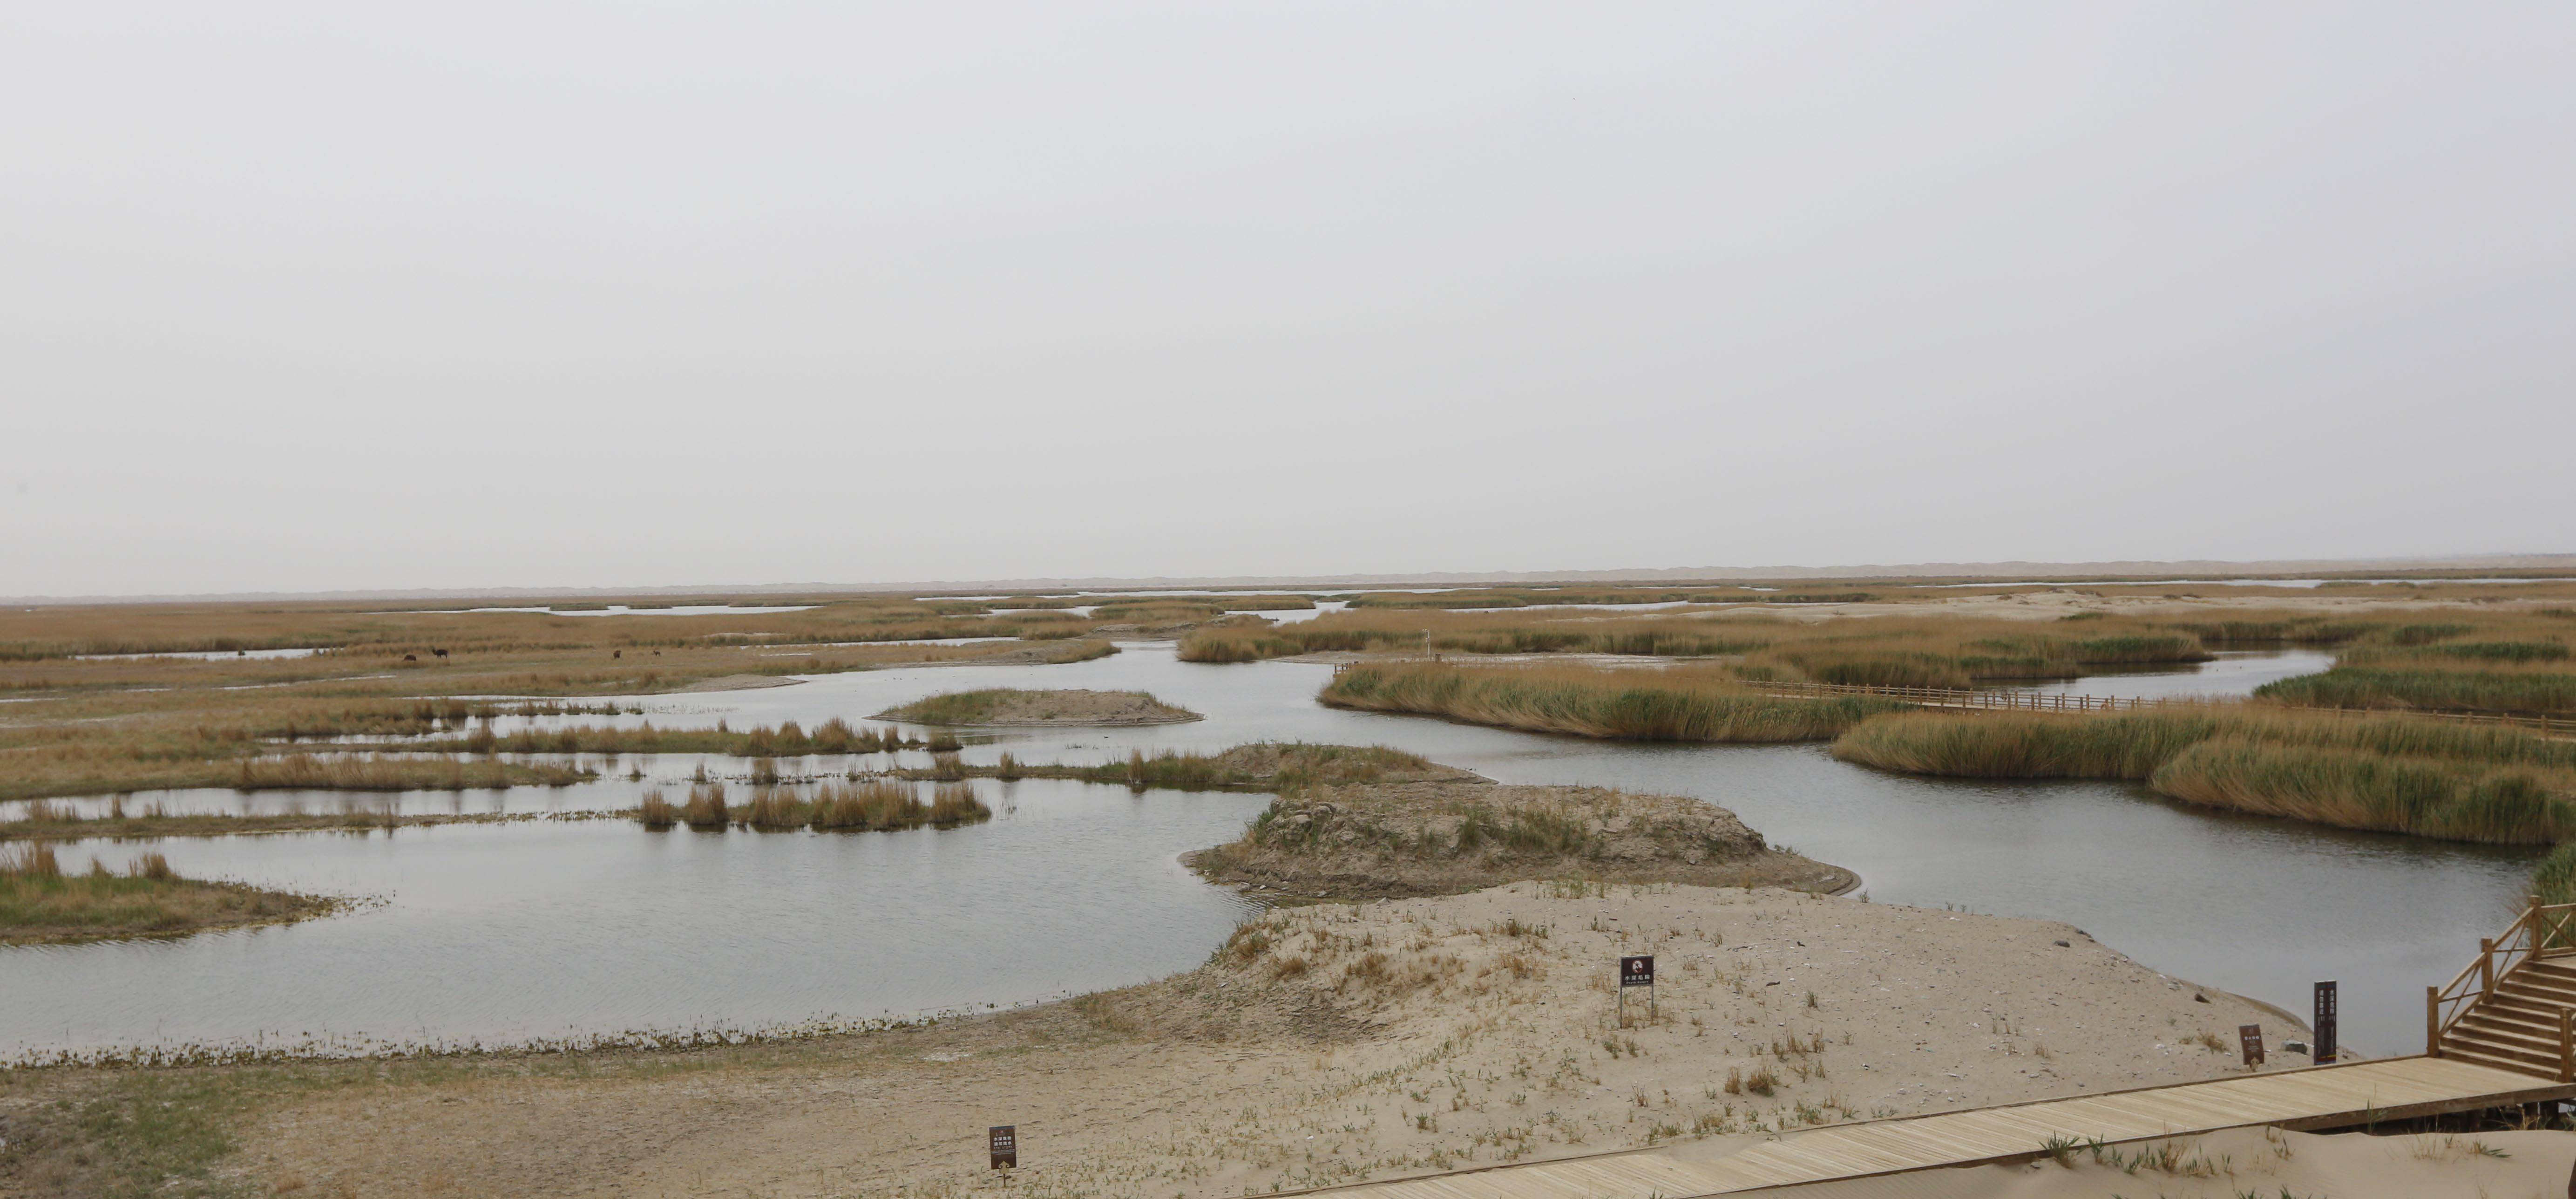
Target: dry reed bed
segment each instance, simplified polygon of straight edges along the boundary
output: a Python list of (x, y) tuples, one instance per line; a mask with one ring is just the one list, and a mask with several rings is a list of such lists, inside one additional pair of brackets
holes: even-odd
[(1311, 786), (1468, 779), (1476, 776), (1394, 748), (1267, 742), (1233, 747), (1215, 755), (1167, 750), (1150, 756), (1137, 749), (1126, 761), (1091, 765), (1026, 763), (1005, 752), (994, 765), (970, 765), (945, 757), (932, 769), (903, 769), (891, 772), (896, 777), (915, 779), (957, 779), (980, 776), (1000, 779), (1051, 778), (1127, 786), (1140, 791), (1148, 788), (1191, 791), (1292, 791)]
[(659, 615), (646, 611), (587, 617), (535, 612), (408, 611), (334, 604), (151, 604), (61, 605), (0, 612), (0, 662), (27, 662), (81, 654), (211, 652), (257, 649), (331, 647), (341, 654), (395, 659), (434, 648), (477, 654), (589, 649), (688, 648), (714, 637), (821, 643), (968, 636), (1072, 637), (1101, 622), (1068, 613), (1048, 612), (952, 620), (947, 612), (980, 613), (984, 606), (927, 604), (900, 597), (836, 597), (801, 611), (756, 611), (692, 615)]
[(691, 753), (747, 757), (788, 757), (865, 754), (932, 747), (932, 742), (910, 737), (898, 730), (857, 727), (834, 717), (807, 731), (796, 721), (735, 731), (724, 721), (709, 729), (663, 728), (649, 722), (633, 727), (574, 725), (548, 730), (524, 730), (501, 736), (484, 727), (463, 735), (385, 746), (387, 751), (492, 754), (646, 754)]
[(1662, 670), (1610, 670), (1575, 667), (1462, 667), (1431, 663), (1358, 664), (1341, 670), (1317, 697), (1328, 706), (1430, 715), (1533, 731), (1628, 740), (1724, 742), (1781, 742), (1822, 739), (1838, 735), (1873, 714), (1901, 710), (1909, 705), (1872, 696), (1782, 697), (1747, 690), (1730, 674), (1716, 668), (1679, 667)]
[(721, 831), (733, 826), (766, 833), (811, 829), (818, 832), (890, 831), (925, 827), (944, 829), (990, 820), (992, 810), (977, 797), (971, 784), (956, 782), (935, 784), (926, 803), (913, 783), (887, 780), (819, 784), (807, 792), (788, 786), (757, 787), (746, 803), (730, 803), (723, 783), (693, 785), (685, 801), (674, 804), (659, 788), (647, 791), (634, 817), (648, 829), (665, 830), (681, 826), (700, 831)]
[(1278, 628), (1204, 627), (1183, 640), (1181, 657), (1198, 662), (1237, 662), (1315, 652), (1478, 654), (1594, 653), (1663, 656), (1729, 656), (1728, 672), (1751, 680), (1966, 689), (1993, 681), (2065, 678), (2125, 667), (2186, 664), (2208, 660), (2214, 650), (2309, 645), (2338, 649), (2339, 664), (2325, 673), (2269, 684), (2263, 698), (2301, 706), (2438, 710), (2533, 715), (2576, 711), (2576, 608), (2520, 607), (2511, 609), (2390, 609), (2316, 613), (2242, 609), (2207, 617), (2112, 615), (2091, 611), (2053, 622), (1939, 615), (1792, 622), (1738, 614), (1708, 616), (1351, 611)]
[(29, 803), (17, 819), (0, 820), (0, 842), (100, 839), (129, 840), (171, 837), (208, 837), (310, 832), (368, 832), (420, 826), (503, 823), (539, 819), (537, 813), (404, 813), (387, 804), (348, 805), (321, 812), (297, 810), (268, 814), (171, 813), (158, 801), (129, 808), (120, 797), (102, 816), (85, 818), (70, 809), (42, 799)]
[[(485, 696), (600, 696), (673, 691), (704, 679), (741, 674), (816, 674), (910, 663), (1032, 657), (1025, 643), (998, 642), (972, 645), (874, 645), (838, 647), (792, 657), (750, 655), (735, 647), (709, 645), (622, 654), (596, 647), (575, 651), (467, 652), (400, 668), (338, 655), (282, 661), (159, 662), (52, 662), (0, 664), (0, 687), (75, 682), (81, 689), (6, 705), (0, 712), (0, 800), (232, 785), (237, 762), (272, 754), (278, 742), (363, 736), (398, 737), (466, 733), (465, 722), (492, 715), (610, 713), (630, 706), (599, 702), (489, 701)], [(1072, 660), (1113, 651), (1105, 641), (1045, 642), (1044, 661)], [(273, 681), (290, 671), (289, 685), (261, 685), (244, 680)], [(581, 620), (590, 626), (625, 619), (614, 617)]]
[(2216, 706), (2076, 717), (2025, 713), (1914, 713), (1870, 719), (1836, 740), (1833, 753), (1847, 761), (1908, 773), (1959, 777), (2108, 779), (2142, 782), (2164, 795), (2204, 806), (2300, 819), (2344, 827), (2502, 844), (2551, 844), (2576, 833), (2576, 742), (2543, 738), (2520, 730), (2400, 716), (2345, 717), (2252, 705)]
[(1602, 614), (1556, 615), (1422, 611), (1352, 611), (1280, 628), (1210, 628), (1192, 633), (1182, 644), (1181, 657), (1195, 662), (1235, 662), (1313, 652), (1419, 652), (1469, 654), (1591, 653), (1674, 657), (1735, 656), (1734, 672), (1751, 679), (1887, 686), (1967, 687), (1986, 679), (2069, 678), (2106, 667), (2205, 661), (2212, 655), (2197, 636), (2129, 618), (2036, 626), (2030, 621), (1948, 616), (1898, 616), (1818, 623), (1733, 615), (1714, 617)]

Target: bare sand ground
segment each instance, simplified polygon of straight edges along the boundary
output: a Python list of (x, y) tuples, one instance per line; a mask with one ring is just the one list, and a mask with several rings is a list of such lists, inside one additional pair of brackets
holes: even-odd
[[(888, 1034), (687, 1054), (602, 1055), (580, 1060), (333, 1066), (338, 1081), (275, 1089), (230, 1166), (246, 1183), (304, 1194), (947, 1196), (998, 1189), (981, 1158), (986, 1125), (1017, 1124), (1023, 1165), (1009, 1192), (1029, 1196), (1211, 1196), (1446, 1169), (2206, 1077), (2239, 1071), (2230, 1038), (2242, 1022), (2289, 1034), (2272, 1011), (2144, 969), (2061, 924), (1903, 908), (1789, 892), (1662, 885), (1593, 887), (1522, 882), (1463, 896), (1282, 908), (1250, 923), (1203, 968), (1156, 983), (1011, 1013)], [(1658, 955), (1655, 1015), (1620, 1028), (1613, 962), (1637, 951)]]

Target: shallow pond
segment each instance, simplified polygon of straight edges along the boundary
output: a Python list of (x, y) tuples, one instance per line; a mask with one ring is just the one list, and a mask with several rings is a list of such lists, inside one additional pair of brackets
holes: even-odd
[[(181, 872), (383, 899), (355, 913), (297, 925), (154, 942), (0, 951), (0, 1045), (23, 1049), (110, 1045), (328, 1042), (336, 1047), (542, 1040), (641, 1029), (743, 1028), (1012, 1003), (1136, 982), (1196, 966), (1252, 906), (1187, 874), (1176, 856), (1233, 837), (1267, 797), (1146, 792), (1045, 780), (978, 784), (997, 816), (984, 826), (869, 834), (650, 832), (622, 819), (409, 828), (390, 835), (308, 834), (154, 842)], [(113, 862), (145, 846), (81, 845)]]
[[(110, 858), (158, 847), (183, 870), (390, 900), (330, 921), (166, 943), (0, 950), (0, 1050), (313, 1032), (357, 1039), (517, 1039), (650, 1026), (741, 1025), (1026, 1001), (1180, 970), (1202, 959), (1246, 906), (1180, 869), (1178, 854), (1228, 839), (1266, 802), (1256, 795), (1181, 795), (1029, 780), (990, 826), (855, 836), (651, 833), (623, 821), (564, 821), (95, 847)], [(2342, 980), (2346, 1041), (2371, 1053), (2409, 1052), (2420, 1033), (2421, 987), (2447, 979), (2508, 914), (2533, 854), (2195, 812), (2114, 783), (2019, 784), (1898, 777), (1838, 763), (1820, 746), (1622, 745), (1324, 708), (1313, 701), (1331, 668), (1292, 661), (1210, 667), (1177, 662), (1169, 645), (1144, 643), (1105, 659), (1063, 666), (914, 668), (823, 676), (793, 687), (636, 699), (657, 724), (853, 720), (932, 692), (998, 686), (1140, 689), (1207, 715), (1203, 722), (1142, 728), (1012, 731), (966, 749), (968, 760), (1101, 761), (1167, 748), (1209, 750), (1262, 739), (1393, 744), (1506, 781), (1598, 784), (1699, 796), (1733, 809), (1775, 842), (1860, 872), (1872, 900), (2064, 919), (2160, 971), (2303, 1010), (2312, 980)], [(620, 776), (561, 790), (362, 798), (416, 810), (626, 807), (644, 784)], [(680, 780), (697, 758), (628, 759), (655, 780)], [(846, 770), (850, 759), (780, 762), (788, 770)], [(228, 792), (192, 792), (163, 799), (239, 805)], [(338, 803), (338, 796), (258, 796), (254, 803)]]

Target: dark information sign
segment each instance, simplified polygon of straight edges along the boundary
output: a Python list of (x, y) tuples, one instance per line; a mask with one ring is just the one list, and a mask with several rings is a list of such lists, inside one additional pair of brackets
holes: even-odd
[(2262, 1063), (2266, 1058), (2259, 1024), (2246, 1024), (2239, 1027), (2240, 1046), (2244, 1057), (2244, 1064), (2250, 1067)]
[(992, 1169), (1017, 1168), (1016, 1130), (1015, 1125), (992, 1126), (988, 1130), (988, 1145)]
[(2317, 1064), (2328, 1064), (2337, 1060), (2337, 1012), (2338, 1006), (2337, 981), (2316, 982), (2314, 990), (2314, 1016), (2315, 1044), (2313, 1048), (2313, 1061)]
[(1654, 959), (1652, 955), (1631, 955), (1620, 958), (1620, 983), (1622, 987), (1653, 986), (1655, 979)]

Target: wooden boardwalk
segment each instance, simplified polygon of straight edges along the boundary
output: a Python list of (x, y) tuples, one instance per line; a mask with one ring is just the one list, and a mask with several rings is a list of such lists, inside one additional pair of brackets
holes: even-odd
[(1371, 1199), (1672, 1199), (1743, 1192), (1784, 1185), (2033, 1158), (2052, 1136), (2109, 1143), (2140, 1142), (2262, 1124), (2308, 1130), (2576, 1096), (2576, 1085), (2455, 1060), (2412, 1056), (1813, 1129), (1749, 1147), (1728, 1157), (1686, 1161), (1686, 1146), (1622, 1152), (1303, 1192)]

